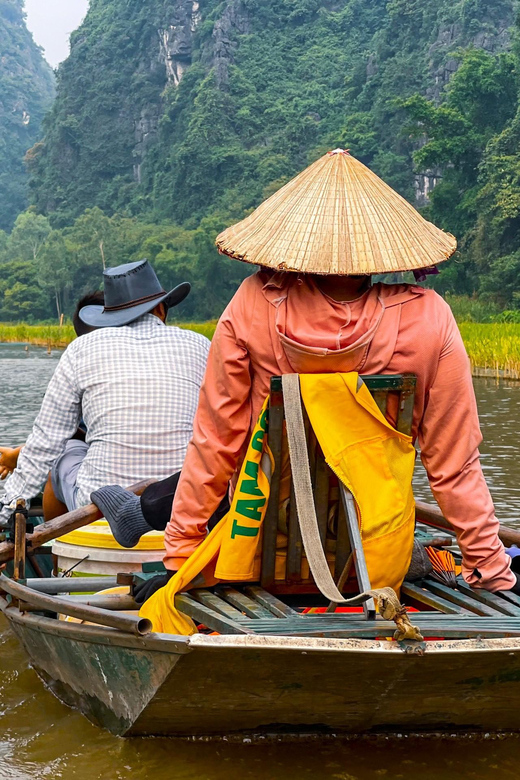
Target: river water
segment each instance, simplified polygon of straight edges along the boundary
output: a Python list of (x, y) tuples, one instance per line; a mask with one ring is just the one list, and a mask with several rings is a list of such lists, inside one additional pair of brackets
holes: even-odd
[[(291, 743), (264, 740), (207, 742), (164, 739), (120, 739), (103, 732), (57, 701), (43, 686), (29, 666), (16, 640), (12, 637), (4, 620), (0, 618), (0, 780), (33, 780), (61, 778), (84, 780), (289, 780), (296, 778), (319, 780), (409, 780), (458, 780), (462, 777), (477, 780), (504, 780), (520, 776), (520, 738), (514, 735), (442, 738), (413, 736), (317, 740), (304, 739)], [(520, 480), (518, 431), (520, 427), (520, 384), (478, 379), (475, 384), (484, 439), (482, 463), (501, 521), (520, 526)], [(0, 345), (0, 443), (9, 445), (24, 442), (60, 354), (31, 347), (27, 353), (21, 345)], [(415, 495), (427, 501), (430, 497), (425, 473), (417, 468)]]

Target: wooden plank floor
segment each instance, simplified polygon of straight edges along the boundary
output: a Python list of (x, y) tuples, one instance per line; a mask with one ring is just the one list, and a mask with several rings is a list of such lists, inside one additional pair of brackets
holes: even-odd
[[(285, 636), (360, 637), (393, 636), (395, 624), (378, 618), (369, 622), (359, 613), (302, 613), (256, 584), (223, 584), (210, 589), (193, 590), (177, 597), (176, 603), (181, 610), (210, 629), (222, 633)], [(461, 577), (457, 577), (457, 588), (453, 590), (430, 576), (414, 583), (403, 582), (401, 597), (406, 603), (413, 603), (421, 611), (410, 613), (411, 622), (419, 627), (424, 636), (451, 638), (520, 636), (520, 597), (510, 593), (492, 593), (482, 590), (472, 590)], [(462, 558), (454, 540), (450, 544), (450, 533), (417, 524), (416, 537), (424, 544), (449, 546), (458, 564)]]
[[(392, 636), (395, 630), (395, 624), (378, 618), (374, 621), (366, 621), (360, 613), (316, 613), (302, 614), (259, 586), (249, 585), (219, 585), (212, 589), (195, 590), (177, 597), (176, 603), (181, 610), (210, 629), (221, 633), (256, 634), (279, 636), (363, 637)], [(520, 598), (517, 603), (506, 595), (471, 590), (459, 576), (457, 590), (449, 588), (430, 577), (418, 582), (403, 584), (402, 595), (425, 607), (424, 611), (410, 613), (411, 620), (426, 636), (451, 638), (520, 636)]]

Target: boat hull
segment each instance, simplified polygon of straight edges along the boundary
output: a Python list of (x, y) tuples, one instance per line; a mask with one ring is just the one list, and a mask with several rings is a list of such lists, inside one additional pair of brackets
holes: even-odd
[(233, 733), (327, 731), (357, 733), (400, 731), (520, 731), (520, 639), (500, 639), (430, 642), (424, 656), (404, 653), (395, 642), (362, 640), (256, 636), (195, 636), (190, 638), (152, 635), (142, 638), (100, 627), (77, 625), (3, 607), (4, 612), (37, 672), (61, 701), (80, 710), (92, 721), (118, 735), (221, 735)]

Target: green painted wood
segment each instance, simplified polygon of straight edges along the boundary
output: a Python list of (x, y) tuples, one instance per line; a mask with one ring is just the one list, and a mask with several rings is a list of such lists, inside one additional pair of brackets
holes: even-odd
[[(251, 633), (279, 636), (344, 637), (364, 637), (391, 636), (395, 630), (395, 624), (378, 619), (373, 626), (369, 626), (355, 613), (312, 614), (300, 615), (278, 599), (257, 586), (245, 586), (243, 593), (230, 586), (218, 586), (217, 595), (203, 588), (177, 597), (176, 604), (184, 613), (214, 630), (223, 633)], [(427, 613), (410, 613), (410, 619), (414, 625), (418, 625), (428, 637), (465, 638), (476, 636), (520, 636), (520, 617), (507, 616), (505, 612), (499, 613), (485, 604), (475, 601), (473, 611), (467, 610), (456, 603), (410, 583), (404, 583), (403, 590), (409, 596), (430, 606), (441, 606), (452, 614)], [(474, 609), (488, 609), (490, 616), (478, 616)], [(459, 597), (470, 603), (474, 600), (459, 593)], [(444, 587), (436, 583), (427, 583), (435, 589)], [(451, 591), (449, 595), (453, 598), (457, 591)]]
[(496, 610), (478, 601), (473, 596), (468, 596), (456, 590), (450, 588), (429, 578), (422, 582), (423, 586), (427, 588), (430, 592), (464, 608), (477, 615), (492, 617), (496, 616), (497, 612)]
[[(255, 634), (274, 636), (328, 637), (363, 637), (369, 638), (392, 636), (397, 628), (393, 622), (379, 619), (372, 622), (366, 622), (356, 615), (349, 616), (344, 614), (336, 617), (322, 615), (306, 616), (299, 618), (251, 620), (248, 625)], [(498, 618), (477, 618), (470, 616), (436, 616), (433, 620), (420, 613), (412, 613), (411, 618), (413, 624), (418, 626), (424, 636), (443, 638), (506, 637), (520, 637), (520, 619), (502, 617)]]
[[(409, 616), (412, 622), (419, 620), (430, 625), (441, 624), (477, 626), (486, 624), (485, 621), (502, 621), (500, 625), (520, 628), (520, 619), (496, 614), (494, 618), (478, 616), (468, 611), (461, 614), (444, 614), (430, 610), (410, 612)], [(329, 613), (321, 612), (319, 613), (297, 613), (290, 617), (310, 623), (329, 624), (353, 624), (364, 619), (362, 612), (349, 613), (341, 612)], [(271, 614), (268, 618), (252, 619), (244, 618), (248, 625), (262, 625), (262, 621), (268, 621), (270, 625), (275, 618)], [(381, 617), (377, 614), (376, 621), (382, 621)]]
[(480, 589), (471, 589), (460, 576), (457, 580), (457, 587), (458, 591), (488, 606), (502, 614), (515, 617), (520, 617), (520, 606), (516, 606), (509, 601), (498, 594)]
[(439, 543), (442, 539), (442, 547), (450, 547), (454, 543), (453, 536), (449, 532), (439, 531), (433, 531), (432, 529), (422, 528), (416, 525), (415, 532), (415, 538), (424, 546), (432, 546), (432, 542), (436, 542), (435, 546), (440, 546)]
[(403, 390), (411, 387), (415, 388), (417, 380), (415, 374), (408, 374), (382, 375), (362, 375), (361, 377), (371, 392), (379, 390)]
[(142, 571), (145, 573), (151, 573), (155, 576), (156, 574), (160, 574), (166, 572), (166, 569), (162, 560), (154, 561), (143, 562), (142, 567)]
[(429, 591), (424, 589), (419, 583), (414, 583), (404, 582), (401, 588), (401, 594), (440, 612), (446, 614), (462, 615), (463, 614), (473, 614), (473, 613), (445, 599), (435, 595)]
[(297, 616), (298, 613), (279, 599), (262, 588), (257, 586), (246, 586), (244, 589), (244, 593), (264, 607), (275, 616), (279, 618), (283, 618)]
[(207, 589), (194, 589), (189, 592), (191, 597), (208, 608), (232, 620), (239, 620), (243, 618), (242, 612), (220, 597), (215, 593)]
[(496, 594), (508, 602), (515, 605), (520, 607), (520, 596), (510, 591), (501, 591)]
[(245, 626), (218, 613), (214, 610), (205, 606), (197, 601), (188, 594), (180, 594), (175, 597), (175, 605), (177, 609), (195, 621), (203, 624), (212, 630), (225, 634), (248, 634), (252, 633), (249, 626)]
[(266, 618), (271, 618), (272, 616), (269, 610), (245, 594), (229, 585), (219, 585), (216, 589), (216, 593), (224, 599), (242, 612), (248, 617), (253, 619)]

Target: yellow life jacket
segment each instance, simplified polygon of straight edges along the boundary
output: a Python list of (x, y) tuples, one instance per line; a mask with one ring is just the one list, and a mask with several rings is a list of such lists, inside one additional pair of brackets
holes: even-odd
[(310, 421), (329, 467), (350, 490), (355, 499), (370, 583), (373, 588), (388, 587), (399, 589), (410, 564), (413, 545), (415, 514), (412, 480), (415, 462), (415, 452), (411, 437), (397, 431), (388, 423), (365, 384), (360, 381), (357, 372), (343, 374), (312, 374), (300, 375), (301, 394)]
[[(357, 504), (364, 549), (372, 587), (390, 586), (399, 589), (410, 562), (414, 529), (414, 504), (411, 482), (416, 454), (410, 437), (396, 431), (385, 419), (365, 385), (359, 381), (358, 374), (353, 372), (348, 374), (300, 375), (302, 397), (310, 420), (329, 466), (352, 492)], [(252, 434), (240, 473), (230, 510), (165, 587), (156, 592), (141, 608), (139, 615), (150, 619), (156, 632), (186, 635), (196, 632), (195, 623), (175, 608), (175, 595), (184, 590), (201, 571), (214, 561), (216, 578), (229, 581), (253, 580), (255, 558), (260, 551), (261, 529), (267, 506), (273, 462), (267, 443), (266, 430), (267, 398)]]

